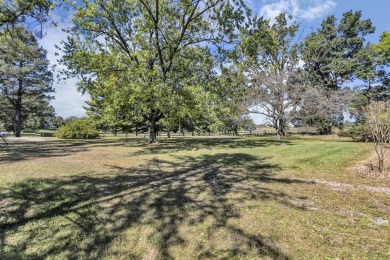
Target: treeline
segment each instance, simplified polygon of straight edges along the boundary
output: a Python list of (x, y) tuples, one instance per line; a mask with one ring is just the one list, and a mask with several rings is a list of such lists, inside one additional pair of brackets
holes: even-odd
[[(211, 132), (224, 131), (236, 134), (240, 128), (253, 129), (253, 122), (248, 116), (249, 112), (261, 114), (276, 131), (279, 138), (283, 137), (288, 126), (315, 126), (322, 135), (332, 133), (332, 127), (342, 127), (347, 118), (357, 123), (365, 125), (364, 107), (373, 102), (388, 100), (389, 86), (390, 36), (388, 32), (383, 32), (377, 44), (370, 44), (365, 37), (375, 32), (375, 27), (369, 19), (363, 19), (360, 11), (347, 11), (339, 20), (334, 16), (328, 16), (320, 26), (302, 39), (299, 24), (291, 17), (281, 13), (273, 22), (253, 14), (242, 0), (145, 1), (141, 0), (121, 1), (97, 1), (73, 2), (68, 5), (73, 14), (73, 26), (68, 31), (68, 38), (57, 47), (61, 55), (60, 62), (67, 69), (61, 72), (66, 76), (80, 78), (78, 85), (79, 90), (90, 94), (91, 98), (86, 108), (88, 116), (96, 127), (115, 131), (136, 132), (140, 129), (149, 131), (149, 143), (157, 142), (157, 131), (174, 132)], [(17, 107), (10, 99), (9, 87), (13, 84), (16, 91), (23, 74), (3, 70), (0, 85), (2, 102), (10, 108), (4, 114), (11, 115), (16, 129), (19, 121), (38, 109), (26, 107), (23, 114), (18, 116)], [(2, 38), (9, 45), (5, 36), (10, 29), (22, 31), (23, 18), (14, 22), (2, 23)], [(49, 98), (52, 77), (48, 74), (46, 84), (39, 85), (41, 100), (34, 101), (42, 104)], [(1, 54), (1, 67), (9, 67), (10, 59), (5, 54)], [(20, 62), (13, 62), (14, 71), (21, 70)], [(6, 1), (15, 10), (19, 1)], [(4, 79), (10, 75), (16, 75), (12, 84)], [(36, 51), (36, 56), (44, 59), (44, 51)], [(42, 70), (31, 69), (44, 75), (46, 65), (42, 65)], [(52, 3), (43, 1), (44, 6), (55, 7)], [(0, 20), (11, 19), (13, 15), (3, 16)], [(32, 42), (30, 49), (40, 49)]]

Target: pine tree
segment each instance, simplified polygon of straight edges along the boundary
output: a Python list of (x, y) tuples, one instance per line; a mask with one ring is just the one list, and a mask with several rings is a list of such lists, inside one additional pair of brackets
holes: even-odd
[(37, 39), (28, 31), (23, 27), (19, 26), (12, 29), (2, 31), (0, 35), (0, 104), (3, 111), (0, 115), (0, 121), (6, 122), (11, 125), (16, 137), (20, 137), (24, 120), (29, 116), (36, 116), (43, 117), (46, 113), (51, 113), (52, 109), (44, 109), (49, 107), (49, 101), (52, 97), (49, 94), (54, 91), (52, 87), (53, 76), (48, 67), (49, 63), (46, 57), (46, 51), (38, 45)]

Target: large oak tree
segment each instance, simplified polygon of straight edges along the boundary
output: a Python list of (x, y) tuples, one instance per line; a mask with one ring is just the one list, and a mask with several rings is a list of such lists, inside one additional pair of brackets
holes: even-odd
[(65, 54), (62, 60), (74, 75), (81, 75), (79, 86), (82, 91), (92, 92), (97, 88), (101, 89), (99, 96), (113, 102), (106, 102), (107, 108), (113, 111), (119, 107), (129, 106), (146, 118), (149, 128), (149, 143), (156, 143), (157, 122), (168, 114), (176, 106), (192, 105), (196, 100), (201, 98), (207, 90), (202, 78), (192, 77), (185, 68), (196, 68), (209, 71), (205, 75), (212, 75), (213, 68), (209, 68), (210, 56), (210, 45), (216, 46), (215, 50), (222, 48), (224, 44), (231, 44), (234, 39), (235, 28), (244, 20), (244, 4), (242, 0), (227, 1), (223, 0), (184, 0), (180, 1), (168, 0), (132, 0), (124, 1), (120, 0), (108, 1), (95, 0), (93, 1), (83, 1), (79, 4), (74, 4), (75, 11), (74, 26), (70, 31), (70, 36), (62, 48)]

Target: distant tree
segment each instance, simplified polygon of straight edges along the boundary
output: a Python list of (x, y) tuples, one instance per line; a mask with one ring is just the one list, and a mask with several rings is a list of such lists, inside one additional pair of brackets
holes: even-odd
[(296, 125), (308, 125), (316, 127), (319, 134), (332, 134), (332, 126), (342, 127), (344, 120), (344, 116), (348, 111), (349, 106), (353, 93), (349, 88), (342, 89), (335, 91), (329, 91), (319, 86), (309, 86), (311, 85), (305, 87), (305, 89), (299, 97), (299, 102), (298, 104), (299, 108), (294, 116), (293, 123)]
[(64, 120), (64, 124), (66, 124), (72, 121), (79, 119), (77, 116), (71, 116), (69, 117)]
[(370, 126), (367, 122), (366, 120), (359, 120), (359, 122), (355, 122), (348, 127), (339, 133), (339, 136), (345, 137), (349, 137), (356, 141), (363, 141), (367, 142), (371, 140), (372, 140), (372, 134)]
[(251, 133), (252, 133), (252, 131), (256, 130), (256, 125), (251, 117), (247, 116), (243, 116), (240, 121), (239, 124), (240, 128)]
[(57, 116), (54, 114), (53, 113), (50, 117), (46, 118), (45, 123), (48, 127), (48, 128), (52, 129), (56, 129), (64, 125), (65, 123), (64, 119), (60, 116)]
[[(10, 31), (8, 30), (3, 32), (0, 37), (0, 50), (6, 50), (0, 53), (0, 103), (5, 105), (6, 116), (11, 116), (12, 120), (2, 120), (12, 122), (14, 132), (16, 137), (20, 137), (24, 120), (29, 116), (39, 116), (43, 117), (47, 113), (53, 113), (49, 108), (49, 101), (52, 97), (49, 94), (53, 92), (52, 84), (53, 78), (52, 74), (48, 68), (49, 62), (46, 57), (46, 51), (39, 46), (35, 37), (23, 27), (17, 27)], [(12, 37), (12, 42), (9, 38)]]
[(50, 105), (48, 101), (46, 102), (41, 102), (39, 107), (36, 108), (38, 109), (33, 112), (35, 113), (29, 113), (27, 117), (24, 122), (24, 129), (35, 130), (33, 131), (40, 129), (49, 127), (48, 121), (49, 123), (50, 119), (50, 118), (54, 118), (54, 111), (55, 113), (54, 107)]
[(64, 119), (60, 116), (55, 116), (54, 118), (54, 122), (53, 126), (55, 126), (52, 128), (58, 128), (65, 124)]

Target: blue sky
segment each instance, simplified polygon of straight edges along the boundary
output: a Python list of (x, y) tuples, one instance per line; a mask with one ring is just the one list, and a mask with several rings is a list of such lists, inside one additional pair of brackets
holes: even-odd
[[(373, 43), (377, 43), (379, 39), (379, 35), (384, 31), (390, 31), (390, 18), (389, 14), (390, 8), (390, 0), (295, 0), (245, 0), (257, 15), (266, 17), (271, 20), (280, 13), (283, 12), (290, 14), (299, 22), (306, 33), (317, 29), (324, 18), (329, 15), (335, 15), (339, 20), (343, 13), (350, 10), (356, 11), (361, 10), (364, 19), (371, 19), (376, 29), (375, 34), (368, 36), (367, 40)], [(57, 115), (64, 117), (74, 116), (81, 117), (85, 115), (85, 111), (83, 108), (85, 101), (89, 99), (89, 95), (81, 95), (76, 88), (77, 79), (71, 79), (53, 84), (56, 90), (55, 99), (50, 103), (55, 107)], [(62, 27), (69, 26), (69, 23), (59, 23), (57, 28), (48, 28), (46, 36), (40, 40), (40, 44), (48, 51), (48, 58), (54, 66), (59, 56), (55, 56), (55, 52), (59, 52), (54, 47), (55, 44), (60, 45), (60, 41), (66, 39), (66, 34), (61, 31)], [(261, 123), (259, 118), (255, 117), (256, 123)]]

